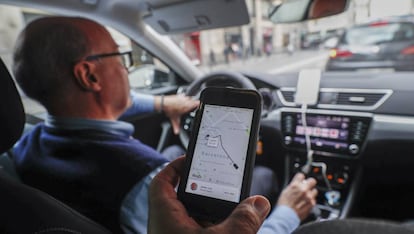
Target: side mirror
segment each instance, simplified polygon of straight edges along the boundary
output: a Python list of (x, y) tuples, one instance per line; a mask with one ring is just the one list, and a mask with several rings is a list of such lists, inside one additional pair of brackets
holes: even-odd
[(334, 15), (344, 12), (347, 8), (349, 4), (349, 0), (287, 0), (282, 3), (278, 5), (271, 7), (269, 17), (270, 20), (275, 23), (288, 23), (299, 22), (312, 19), (317, 19)]

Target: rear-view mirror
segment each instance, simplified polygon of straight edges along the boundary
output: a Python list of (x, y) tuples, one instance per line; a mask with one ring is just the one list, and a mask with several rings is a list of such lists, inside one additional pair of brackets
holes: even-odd
[(290, 23), (299, 22), (312, 19), (317, 19), (325, 17), (331, 16), (342, 13), (347, 9), (350, 0), (285, 0), (284, 2), (278, 5), (271, 7), (269, 17), (272, 22), (277, 23)]

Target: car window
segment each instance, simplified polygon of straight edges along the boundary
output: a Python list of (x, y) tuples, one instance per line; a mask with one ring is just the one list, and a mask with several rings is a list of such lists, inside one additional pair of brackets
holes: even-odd
[(362, 45), (372, 45), (384, 43), (392, 41), (397, 41), (410, 40), (414, 39), (414, 24), (408, 23), (380, 23), (382, 22), (349, 29), (345, 35), (343, 40), (344, 44), (349, 44), (353, 45), (357, 44)]
[(156, 57), (152, 56), (148, 51), (142, 48), (138, 45), (133, 42), (131, 48), (133, 52), (134, 64), (133, 68), (130, 70), (129, 77), (131, 89), (138, 91), (145, 91), (149, 92), (154, 89), (160, 88), (172, 85), (174, 82), (170, 75), (170, 69), (160, 60)]
[[(161, 60), (153, 56), (146, 50), (121, 33), (110, 27), (106, 27), (117, 43), (120, 51), (125, 51), (132, 50), (134, 63), (129, 75), (131, 90), (138, 90), (142, 92), (150, 92), (155, 89), (167, 86), (174, 84), (174, 79), (171, 78), (169, 67), (164, 64)], [(12, 55), (15, 42), (19, 32), (23, 29), (26, 24), (35, 19), (49, 14), (41, 11), (25, 8), (0, 6), (0, 19), (2, 19), (0, 26), (0, 55), (2, 59), (11, 72), (12, 65)], [(26, 113), (35, 116), (44, 117), (46, 111), (39, 103), (25, 96), (23, 92), (20, 91), (25, 109)]]
[(159, 88), (173, 84), (173, 79), (170, 79), (170, 69), (160, 60), (156, 57), (152, 56), (149, 52), (127, 37), (113, 28), (107, 27), (113, 37), (118, 45), (120, 51), (126, 51), (131, 50), (133, 59), (133, 65), (129, 72), (130, 87), (134, 90), (139, 90), (145, 92), (149, 92), (153, 89)]

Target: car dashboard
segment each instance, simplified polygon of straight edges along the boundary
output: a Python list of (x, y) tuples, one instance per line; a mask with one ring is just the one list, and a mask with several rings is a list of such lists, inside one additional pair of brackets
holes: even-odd
[(414, 109), (412, 104), (414, 93), (414, 80), (411, 73), (346, 73), (324, 72), (321, 78), (318, 101), (316, 105), (310, 106), (304, 111), (294, 101), (298, 73), (279, 75), (273, 75), (254, 73), (244, 73), (256, 86), (263, 98), (263, 113), (260, 136), (260, 153), (257, 158), (257, 163), (272, 167), (277, 173), (281, 183), (286, 185), (294, 174), (303, 170), (310, 157), (306, 145), (305, 130), (309, 136), (312, 162), (308, 175), (314, 177), (318, 182), (318, 203), (310, 220), (320, 220), (351, 217), (363, 217), (402, 220), (413, 218), (409, 208), (405, 205), (413, 195), (414, 177), (407, 176), (414, 165)]

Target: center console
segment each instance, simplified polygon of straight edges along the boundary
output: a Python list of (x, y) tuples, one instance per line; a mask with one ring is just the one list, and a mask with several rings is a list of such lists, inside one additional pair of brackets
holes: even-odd
[[(358, 184), (358, 175), (360, 171), (358, 162), (358, 158), (364, 147), (372, 118), (372, 114), (356, 112), (318, 110), (310, 109), (303, 115), (300, 109), (290, 108), (286, 108), (281, 113), (281, 128), (285, 145), (288, 149), (287, 166), (287, 177), (290, 178), (297, 172), (302, 171), (303, 166), (308, 162), (307, 153), (305, 132), (309, 137), (311, 149), (313, 150), (313, 162), (308, 175), (314, 178), (318, 181), (317, 187), (318, 191), (317, 205), (314, 214), (314, 218), (319, 220), (346, 217), (353, 200), (353, 192)], [(304, 119), (306, 119), (306, 124), (304, 124)]]

